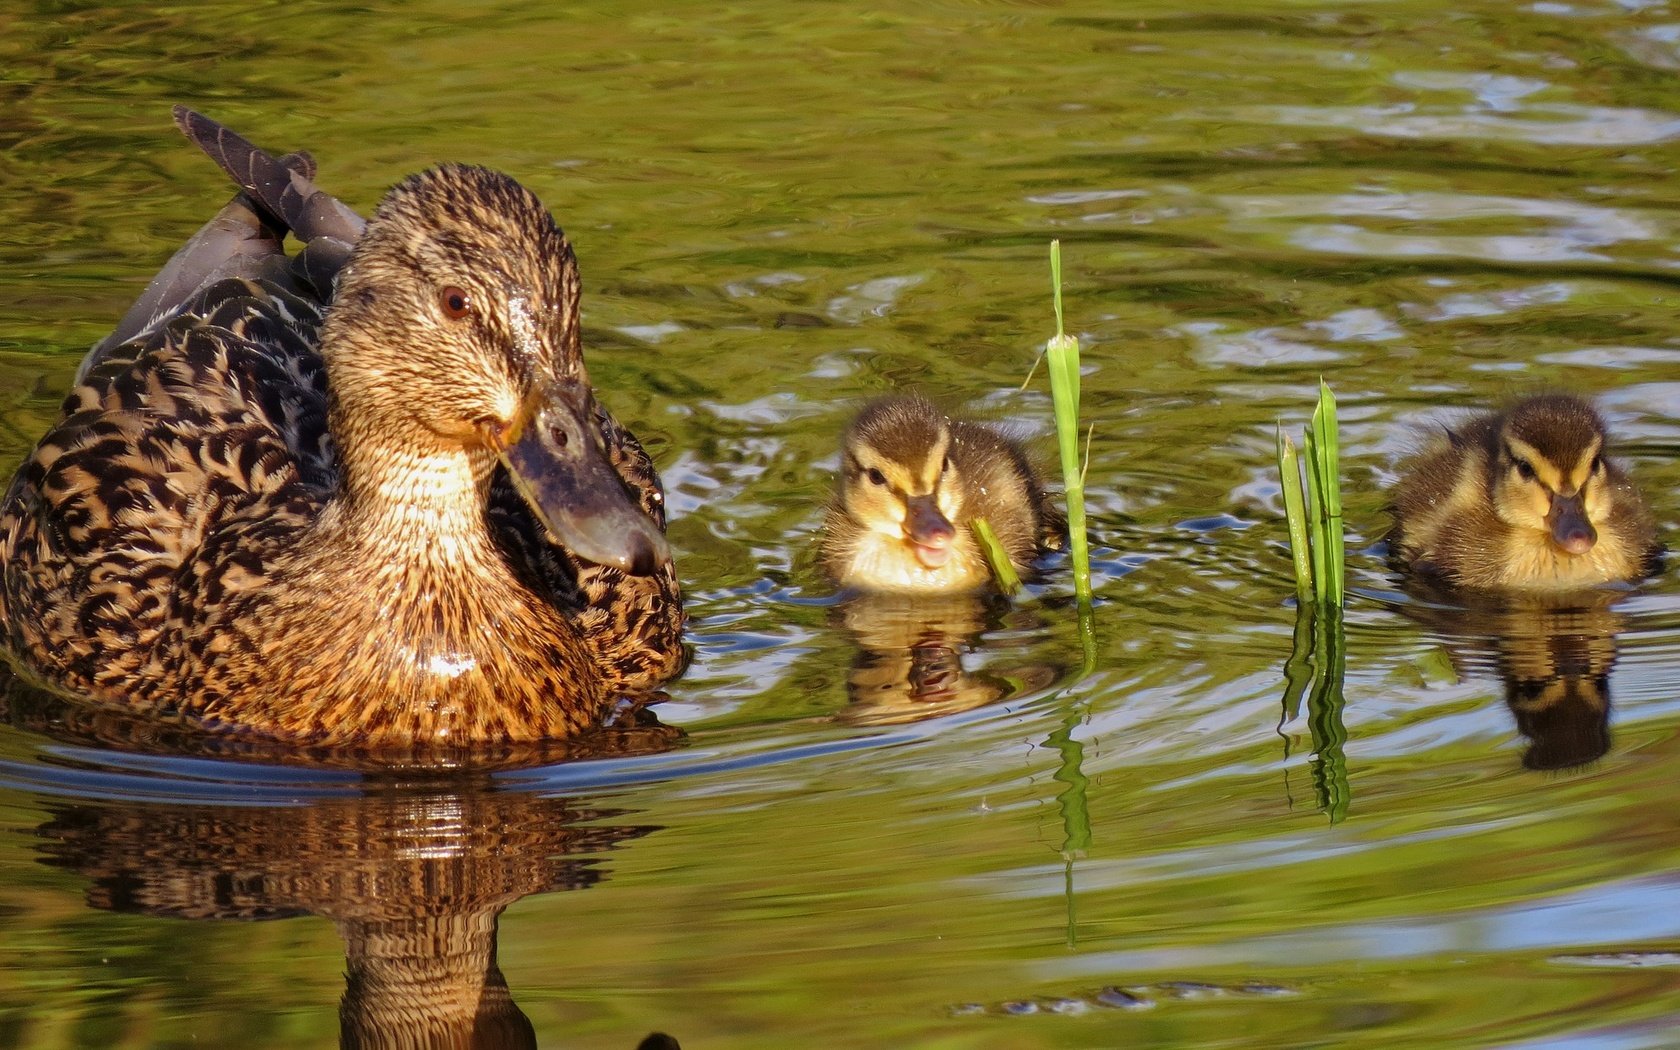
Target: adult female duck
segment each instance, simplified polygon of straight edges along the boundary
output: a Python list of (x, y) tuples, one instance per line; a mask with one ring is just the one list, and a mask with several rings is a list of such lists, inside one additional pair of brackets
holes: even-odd
[[(239, 182), (243, 191), (166, 266), (114, 333), (88, 355), (59, 420), (19, 471), (0, 507), (0, 630), (25, 669), (48, 684), (149, 716), (305, 743), (402, 748), (520, 742), (571, 736), (599, 721), (619, 692), (649, 689), (680, 669), (683, 611), (665, 541), (661, 488), (646, 453), (595, 401), (580, 352), (578, 275), (572, 248), (539, 201), (505, 174), (448, 164), (396, 185), (367, 223), (316, 187), (307, 155), (275, 159), (207, 119), (177, 107), (176, 124)], [(281, 245), (288, 229), (306, 247), (289, 260)]]

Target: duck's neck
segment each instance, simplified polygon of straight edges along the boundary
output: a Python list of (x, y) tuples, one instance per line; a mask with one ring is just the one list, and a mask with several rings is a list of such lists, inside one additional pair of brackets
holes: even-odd
[(359, 549), (371, 546), (446, 565), (489, 551), (490, 540), (486, 525), (486, 503), (496, 459), (489, 449), (472, 449), (436, 436), (394, 426), (380, 427), (363, 418), (335, 422), (341, 474), (340, 490), (334, 511), (336, 528)]

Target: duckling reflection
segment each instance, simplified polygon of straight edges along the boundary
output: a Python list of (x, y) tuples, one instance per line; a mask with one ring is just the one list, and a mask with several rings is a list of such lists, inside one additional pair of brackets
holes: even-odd
[(266, 807), (83, 802), (56, 808), (42, 830), (46, 862), (78, 872), (92, 881), (86, 898), (95, 908), (185, 919), (259, 920), (314, 913), (332, 919), (346, 945), (346, 986), (340, 1005), (341, 1047), (510, 1050), (537, 1046), (533, 1026), (515, 1003), (497, 963), (498, 919), (505, 907), (530, 894), (588, 888), (606, 877), (599, 854), (656, 829), (624, 820), (627, 814), (566, 800), (495, 790), (484, 780), (458, 784), (385, 782), (373, 784), (361, 795)]
[(914, 722), (982, 707), (1025, 691), (1047, 687), (1056, 677), (1056, 670), (1046, 665), (1013, 666), (1004, 674), (970, 672), (963, 661), (980, 646), (983, 632), (1003, 625), (1005, 617), (1016, 621), (1033, 614), (1011, 608), (1006, 599), (976, 594), (914, 596), (891, 593), (856, 594), (837, 609), (837, 618), (853, 638), (858, 648), (848, 679), (849, 706), (841, 716), (842, 720), (857, 725), (882, 725)]
[(1571, 395), (1552, 394), (1526, 398), (1505, 411), (1483, 414), (1435, 436), (1430, 445), (1405, 466), (1393, 498), (1394, 529), (1391, 538), (1395, 558), (1418, 574), (1463, 588), (1534, 593), (1570, 591), (1643, 577), (1656, 569), (1660, 550), (1651, 516), (1632, 480), (1608, 457), (1610, 440), (1604, 422), (1589, 402)]
[(844, 433), (838, 488), (823, 530), (822, 563), (831, 577), (845, 586), (874, 591), (929, 594), (971, 592), (988, 587), (992, 572), (972, 528), (975, 519), (985, 519), (1017, 571), (1024, 574), (1041, 551), (1059, 546), (1064, 524), (1050, 502), (1027, 456), (1017, 444), (989, 426), (950, 418), (924, 397), (895, 394), (867, 404)]
[(1566, 601), (1530, 599), (1514, 604), (1445, 605), (1422, 602), (1408, 603), (1407, 613), (1442, 635), (1454, 665), (1461, 673), (1498, 675), (1504, 685), (1505, 698), (1518, 730), (1529, 742), (1522, 759), (1523, 767), (1536, 770), (1563, 770), (1587, 765), (1606, 755), (1610, 747), (1611, 674), (1617, 655), (1615, 637), (1624, 627), (1624, 617), (1612, 607), (1619, 594), (1612, 592), (1589, 592)]

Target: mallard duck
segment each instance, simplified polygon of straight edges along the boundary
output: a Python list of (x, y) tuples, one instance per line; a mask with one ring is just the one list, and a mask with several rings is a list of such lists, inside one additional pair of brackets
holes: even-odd
[[(596, 724), (621, 693), (647, 690), (680, 669), (683, 612), (665, 538), (660, 483), (644, 450), (596, 401), (581, 357), (578, 272), (571, 245), (535, 196), (503, 173), (452, 163), (409, 177), (388, 192), (369, 222), (315, 187), (307, 156), (277, 160), (210, 120), (177, 107), (176, 124), (238, 182), (242, 191), (168, 263), (114, 333), (91, 352), (57, 422), (19, 470), (0, 506), (0, 630), (26, 672), (51, 686), (162, 720), (312, 744), (407, 748), (566, 738)], [(288, 229), (305, 247), (289, 260), (281, 243)]]
[(1572, 395), (1552, 394), (1525, 398), (1504, 411), (1483, 414), (1441, 434), (1407, 467), (1394, 492), (1392, 548), (1397, 558), (1410, 568), (1457, 586), (1486, 590), (1563, 591), (1640, 578), (1652, 571), (1660, 551), (1651, 515), (1632, 481), (1609, 458), (1609, 437), (1601, 417), (1587, 400)]
[(910, 592), (956, 592), (977, 590), (990, 584), (991, 571), (972, 526), (975, 519), (985, 519), (1017, 570), (1022, 572), (1045, 547), (1055, 545), (1060, 526), (1035, 471), (1020, 446), (986, 425), (952, 419), (920, 395), (895, 395), (877, 399), (864, 408), (844, 433), (838, 486), (825, 525), (821, 562), (838, 583), (864, 590)]

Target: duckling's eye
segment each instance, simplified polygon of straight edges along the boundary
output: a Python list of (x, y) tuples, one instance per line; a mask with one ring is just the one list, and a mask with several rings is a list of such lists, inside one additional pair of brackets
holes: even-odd
[(457, 320), (464, 318), (473, 312), (473, 301), (466, 291), (456, 286), (446, 286), (439, 292), (439, 302), (442, 310), (448, 318)]
[(950, 471), (952, 467), (952, 460), (948, 453), (942, 461), (941, 470), (942, 473)]
[(1601, 454), (1595, 456), (1591, 462), (1589, 469), (1590, 474), (1595, 475), (1599, 473), (1603, 470), (1605, 465)]
[(1524, 480), (1528, 481), (1532, 481), (1536, 479), (1536, 473), (1533, 467), (1525, 460), (1518, 458), (1513, 461), (1515, 469), (1520, 477)]
[(884, 486), (886, 483), (886, 477), (880, 469), (871, 467), (864, 473), (871, 483), (878, 486)]

